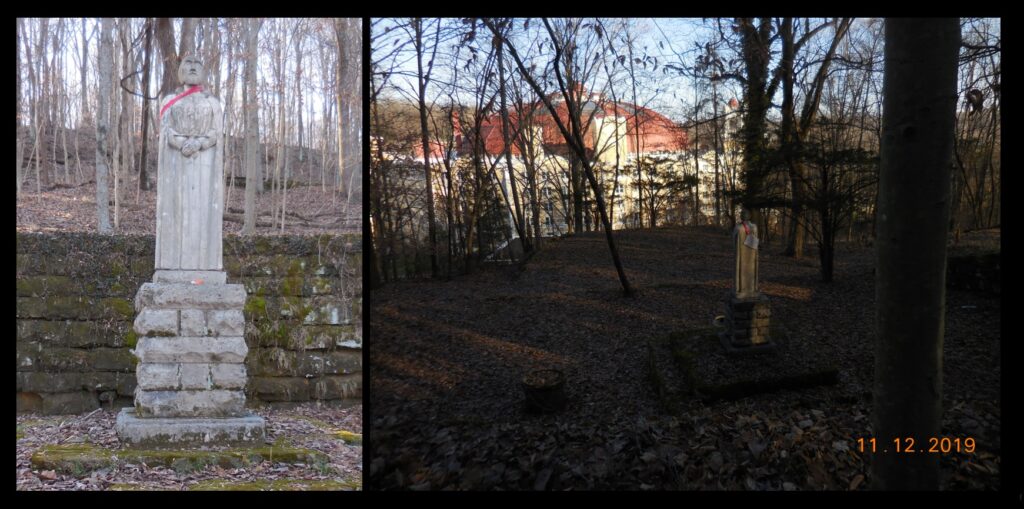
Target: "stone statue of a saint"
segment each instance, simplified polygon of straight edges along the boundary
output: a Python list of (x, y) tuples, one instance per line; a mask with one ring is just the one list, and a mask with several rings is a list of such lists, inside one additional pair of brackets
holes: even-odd
[(222, 258), (223, 182), (223, 147), (222, 108), (217, 98), (203, 90), (204, 70), (198, 58), (186, 55), (177, 71), (183, 87), (163, 99), (160, 107), (155, 269), (152, 282), (143, 283), (135, 297), (136, 318), (132, 327), (139, 339), (133, 351), (137, 358), (135, 404), (119, 413), (115, 426), (119, 439), (128, 444), (162, 447), (203, 446), (214, 444), (262, 444), (265, 436), (265, 419), (246, 410), (245, 387), (247, 383), (244, 305), (247, 297), (244, 285), (227, 283)]
[(157, 223), (155, 267), (159, 273), (170, 271), (218, 271), (222, 269), (223, 176), (222, 108), (219, 99), (203, 89), (205, 74), (200, 59), (190, 55), (183, 58), (177, 74), (184, 87), (163, 98), (160, 104), (159, 124)]
[(737, 298), (750, 298), (758, 296), (758, 233), (756, 223), (750, 221), (750, 212), (744, 208), (741, 214), (741, 222), (737, 223), (733, 234), (736, 250), (735, 293)]

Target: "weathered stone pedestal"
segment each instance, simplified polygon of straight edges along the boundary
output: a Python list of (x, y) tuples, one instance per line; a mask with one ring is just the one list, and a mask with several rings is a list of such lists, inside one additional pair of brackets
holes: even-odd
[(754, 296), (739, 297), (732, 292), (726, 302), (726, 317), (725, 324), (726, 328), (721, 337), (723, 346), (728, 353), (752, 353), (770, 351), (775, 347), (770, 338), (770, 302), (766, 294), (759, 293)]
[(124, 409), (117, 419), (116, 430), (122, 441), (143, 445), (169, 445), (262, 442), (264, 437), (264, 420), (249, 413), (245, 406), (246, 369), (244, 363), (248, 349), (244, 339), (244, 306), (247, 294), (242, 284), (226, 284), (224, 271), (170, 271), (158, 270), (152, 283), (144, 283), (136, 296), (135, 305), (138, 314), (133, 327), (139, 338), (134, 352), (139, 361), (136, 373), (135, 409)]

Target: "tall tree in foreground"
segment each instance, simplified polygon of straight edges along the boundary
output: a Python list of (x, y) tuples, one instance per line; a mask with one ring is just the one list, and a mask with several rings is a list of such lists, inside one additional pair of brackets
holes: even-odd
[(113, 52), (112, 34), (113, 22), (112, 18), (101, 18), (100, 47), (98, 53), (98, 74), (99, 82), (98, 103), (96, 137), (97, 141), (96, 150), (96, 194), (98, 229), (99, 233), (111, 233), (111, 228), (108, 204), (108, 187), (107, 183), (108, 163), (108, 134), (110, 121), (109, 108), (109, 96), (111, 89), (111, 79), (113, 72), (112, 56)]
[[(942, 350), (944, 331), (946, 239), (950, 205), (950, 189), (960, 28), (957, 18), (943, 19), (887, 19), (885, 29), (884, 109), (877, 235), (876, 331), (873, 430), (879, 451), (872, 459), (873, 488), (889, 490), (934, 490), (939, 488), (939, 459), (936, 454), (903, 454), (912, 439), (914, 448), (928, 448), (928, 437), (939, 436), (942, 407)], [(902, 452), (893, 453), (896, 440)]]

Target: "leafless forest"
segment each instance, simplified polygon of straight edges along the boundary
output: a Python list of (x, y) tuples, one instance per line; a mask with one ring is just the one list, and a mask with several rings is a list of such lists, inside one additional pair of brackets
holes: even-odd
[[(823, 280), (831, 280), (836, 240), (868, 241), (875, 235), (882, 114), (883, 18), (633, 19), (577, 18), (513, 19), (389, 18), (372, 20), (370, 45), (371, 201), (375, 277), (384, 281), (427, 274), (448, 276), (465, 272), (509, 243), (520, 243), (527, 254), (546, 237), (588, 231), (687, 224), (731, 227), (742, 203), (751, 207), (766, 241), (782, 245), (789, 256), (803, 258), (805, 246), (816, 246)], [(950, 233), (955, 243), (963, 232), (999, 227), (1001, 186), (1000, 23), (994, 19), (961, 18)], [(651, 115), (629, 113), (634, 108), (661, 112), (672, 124), (655, 125)], [(669, 149), (652, 140), (654, 132), (680, 141)]]
[[(17, 20), (17, 226), (19, 231), (110, 231), (120, 233), (152, 233), (154, 225), (158, 101), (177, 86), (177, 66), (184, 54), (200, 56), (207, 73), (206, 87), (220, 98), (225, 114), (226, 231), (238, 233), (250, 222), (250, 233), (356, 232), (361, 230), (362, 158), (362, 25), (359, 19), (114, 18), (43, 18)], [(250, 203), (244, 198), (247, 184), (256, 191)], [(251, 167), (254, 177), (250, 185), (246, 177)], [(108, 207), (95, 206), (106, 200)]]

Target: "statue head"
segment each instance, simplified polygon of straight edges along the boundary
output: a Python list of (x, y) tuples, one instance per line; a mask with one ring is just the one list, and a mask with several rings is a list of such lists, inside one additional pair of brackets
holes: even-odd
[(205, 79), (205, 72), (202, 63), (199, 58), (190, 54), (182, 58), (178, 71), (178, 78), (185, 86), (200, 85)]

